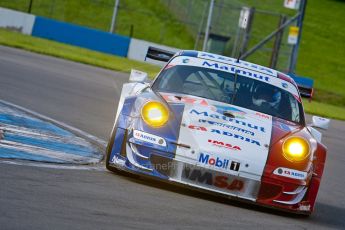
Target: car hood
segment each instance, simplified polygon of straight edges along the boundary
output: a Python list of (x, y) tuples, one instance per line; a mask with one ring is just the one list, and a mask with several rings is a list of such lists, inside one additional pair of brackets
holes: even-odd
[(176, 155), (175, 159), (205, 168), (254, 179), (255, 180), (260, 180), (268, 157), (270, 146), (282, 138), (301, 128), (285, 121), (265, 114), (239, 107), (215, 101), (193, 96), (167, 93), (160, 93), (165, 100), (171, 106), (176, 103), (183, 103), (184, 107), (178, 139), (178, 143), (191, 148), (179, 147), (176, 150)]

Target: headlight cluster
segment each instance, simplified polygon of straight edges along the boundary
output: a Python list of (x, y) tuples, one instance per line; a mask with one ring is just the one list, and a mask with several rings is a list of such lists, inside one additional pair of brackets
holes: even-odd
[(308, 157), (310, 152), (310, 150), (309, 143), (304, 138), (298, 137), (289, 137), (283, 144), (283, 154), (286, 159), (293, 162), (298, 162), (302, 161)]
[(150, 101), (145, 104), (142, 108), (141, 113), (142, 119), (149, 125), (153, 127), (160, 127), (164, 125), (165, 125), (169, 118), (169, 112), (165, 105), (159, 102), (155, 101)]

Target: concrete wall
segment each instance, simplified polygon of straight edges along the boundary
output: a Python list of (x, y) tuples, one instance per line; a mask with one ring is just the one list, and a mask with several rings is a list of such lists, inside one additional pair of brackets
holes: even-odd
[(105, 53), (112, 54), (119, 56), (125, 57), (127, 56), (130, 39), (129, 37), (113, 34), (97, 30), (68, 23), (58, 21), (42, 17), (37, 16), (35, 22), (34, 27), (32, 32), (32, 36), (40, 37), (68, 44), (85, 48)]
[(18, 31), (24, 34), (31, 35), (33, 26), (35, 21), (35, 16), (29, 14), (16, 11), (0, 7), (0, 28), (5, 28)]

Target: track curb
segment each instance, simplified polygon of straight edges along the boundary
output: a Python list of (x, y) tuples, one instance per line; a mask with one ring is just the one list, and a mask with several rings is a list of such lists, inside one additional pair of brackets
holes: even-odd
[[(36, 117), (42, 120), (53, 124), (70, 132), (88, 141), (92, 144), (96, 146), (103, 155), (103, 158), (98, 164), (102, 162), (104, 159), (104, 155), (106, 147), (107, 142), (104, 140), (100, 138), (94, 136), (86, 132), (62, 122), (56, 120), (31, 110), (4, 100), (0, 99), (0, 103), (2, 103), (6, 105), (22, 111), (34, 117)], [(2, 131), (0, 129), (0, 139), (2, 139), (3, 135)]]

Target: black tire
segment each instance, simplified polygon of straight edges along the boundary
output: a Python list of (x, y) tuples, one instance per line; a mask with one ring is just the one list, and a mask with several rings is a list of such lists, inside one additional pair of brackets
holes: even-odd
[(105, 158), (106, 169), (117, 174), (124, 176), (133, 178), (138, 179), (140, 178), (140, 176), (117, 168), (118, 167), (111, 166), (109, 163), (110, 158), (112, 149), (114, 144), (114, 140), (116, 133), (117, 126), (115, 125), (111, 133), (106, 149), (106, 160)]
[(116, 128), (116, 124), (111, 132), (106, 149), (106, 160), (105, 158), (106, 169), (113, 172), (118, 172), (119, 170), (115, 167), (111, 166), (109, 163), (110, 158), (112, 149), (114, 144), (114, 140), (116, 132), (115, 133)]

